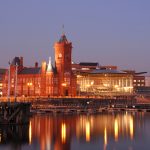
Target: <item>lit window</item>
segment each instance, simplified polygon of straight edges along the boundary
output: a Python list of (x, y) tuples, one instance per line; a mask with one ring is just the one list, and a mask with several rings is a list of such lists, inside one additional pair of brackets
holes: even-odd
[(91, 70), (88, 68), (82, 68), (82, 70)]
[(136, 82), (136, 80), (133, 81)]
[(11, 82), (14, 83), (14, 79), (12, 79)]

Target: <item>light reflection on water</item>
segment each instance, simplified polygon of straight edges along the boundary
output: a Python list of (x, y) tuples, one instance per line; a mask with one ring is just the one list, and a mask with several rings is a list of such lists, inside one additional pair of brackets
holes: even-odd
[[(144, 146), (146, 149), (150, 143), (146, 140), (150, 138), (150, 132), (146, 130), (148, 129), (145, 127), (149, 126), (148, 130), (149, 130), (150, 126), (150, 113), (101, 113), (103, 114), (91, 115), (54, 115), (56, 116), (50, 115), (36, 115), (31, 118), (28, 126), (24, 129), (17, 128), (12, 131), (12, 138), (6, 134), (11, 130), (9, 129), (0, 129), (0, 137), (1, 141), (0, 148), (7, 149), (14, 149), (14, 144), (16, 150), (24, 149), (35, 150), (77, 150), (75, 149), (82, 150), (94, 149), (97, 150), (127, 150), (125, 149), (132, 150), (140, 150), (141, 147), (144, 150)], [(15, 142), (14, 140), (13, 134), (19, 135)], [(19, 139), (19, 142), (16, 141)]]
[(66, 141), (66, 125), (67, 124), (63, 123), (61, 125), (61, 135), (62, 143), (65, 143)]

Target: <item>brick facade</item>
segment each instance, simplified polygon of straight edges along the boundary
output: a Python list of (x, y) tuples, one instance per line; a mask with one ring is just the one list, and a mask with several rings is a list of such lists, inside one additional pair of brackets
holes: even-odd
[[(74, 74), (73, 75), (71, 67), (72, 57), (72, 43), (68, 41), (65, 35), (62, 35), (59, 41), (54, 44), (55, 54), (55, 66), (53, 66), (50, 58), (48, 65), (46, 62), (42, 62), (42, 64), (39, 68), (37, 63), (35, 63), (35, 66), (31, 68), (24, 67), (23, 62), (23, 57), (15, 57), (11, 63), (10, 65), (10, 94), (12, 97), (15, 93), (15, 89), (16, 83), (17, 82), (16, 92), (17, 92), (17, 96), (76, 96), (76, 78)], [(3, 96), (7, 96), (8, 86), (8, 72), (9, 70), (7, 70), (4, 76), (3, 85)], [(17, 81), (16, 80), (16, 68), (17, 70)]]

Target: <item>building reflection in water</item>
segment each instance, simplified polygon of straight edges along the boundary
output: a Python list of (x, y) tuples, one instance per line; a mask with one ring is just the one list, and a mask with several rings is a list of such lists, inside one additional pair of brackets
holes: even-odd
[(65, 143), (66, 141), (66, 124), (64, 123), (62, 123), (61, 128), (61, 133), (62, 143)]
[(33, 143), (32, 142), (32, 130), (31, 126), (31, 122), (30, 120), (29, 127), (29, 144)]
[(130, 127), (130, 138), (133, 139), (133, 136), (134, 132), (133, 134), (134, 129), (133, 124), (133, 117), (130, 116), (130, 121), (129, 119)]
[(86, 120), (86, 141), (89, 142), (90, 140), (90, 124), (89, 120)]
[(106, 150), (107, 144), (107, 130), (105, 126), (104, 131), (104, 150)]
[(26, 125), (1, 125), (0, 128), (0, 146), (5, 145), (10, 145), (11, 149), (13, 149), (17, 150), (21, 149), (21, 145), (24, 145), (29, 143), (29, 126), (28, 124)]
[(29, 143), (34, 142), (32, 141), (38, 140), (40, 144), (40, 149), (43, 150), (48, 150), (52, 149), (57, 150), (70, 150), (72, 141), (74, 139), (81, 142), (90, 142), (97, 138), (97, 139), (102, 138), (104, 139), (104, 149), (106, 149), (110, 139), (112, 140), (112, 137), (114, 137), (114, 142), (119, 142), (120, 137), (126, 138), (130, 137), (131, 141), (134, 137), (134, 121), (133, 116), (132, 114), (128, 114), (122, 113), (123, 114), (107, 113), (103, 114), (93, 115), (71, 115), (67, 116), (59, 115), (54, 116), (50, 115), (34, 116), (31, 120), (29, 127)]
[(116, 143), (118, 140), (119, 129), (118, 125), (118, 121), (115, 117), (114, 126), (114, 134), (115, 136), (114, 135), (115, 138)]

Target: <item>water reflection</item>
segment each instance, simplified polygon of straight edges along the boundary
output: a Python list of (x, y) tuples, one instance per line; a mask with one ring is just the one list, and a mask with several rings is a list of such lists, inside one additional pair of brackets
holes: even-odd
[(95, 138), (102, 137), (103, 135), (104, 144), (103, 146), (105, 150), (107, 146), (110, 138), (114, 137), (114, 142), (118, 142), (120, 137), (127, 137), (129, 136), (132, 140), (134, 137), (134, 124), (133, 115), (124, 113), (122, 114), (111, 114), (91, 115), (59, 116), (36, 116), (31, 119), (31, 130), (29, 125), (29, 142), (31, 142), (32, 137), (33, 139), (36, 138), (39, 140), (41, 150), (49, 149), (60, 150), (58, 149), (63, 149), (67, 150), (71, 149), (71, 143), (72, 137), (76, 137), (79, 141), (91, 142), (92, 139), (92, 142)]
[(86, 141), (89, 142), (90, 140), (90, 124), (89, 120), (86, 120)]
[(32, 142), (32, 130), (31, 125), (32, 127), (31, 122), (30, 120), (29, 127), (29, 144), (33, 143)]
[(107, 130), (105, 126), (104, 131), (104, 150), (106, 150), (107, 144)]
[(114, 124), (114, 128), (115, 140), (117, 143), (118, 139), (119, 129), (118, 125), (118, 121), (119, 120), (115, 119)]
[(66, 141), (66, 124), (64, 123), (62, 123), (61, 128), (61, 133), (62, 143), (65, 143)]
[(19, 148), (20, 150), (20, 146), (24, 144), (28, 144), (29, 142), (29, 138), (27, 137), (29, 137), (28, 133), (29, 127), (28, 125), (16, 125), (18, 126), (12, 125), (7, 125), (9, 126), (4, 125), (2, 126), (0, 126), (0, 145), (5, 145), (10, 144), (12, 149), (18, 150)]
[[(21, 145), (23, 150), (25, 149), (56, 150), (65, 150), (86, 149), (90, 148), (96, 149), (111, 150), (113, 142), (113, 149), (118, 150), (117, 145), (122, 143), (122, 147), (127, 146), (123, 149), (133, 149), (132, 145), (132, 141), (137, 139), (136, 138), (143, 137), (141, 136), (137, 135), (143, 133), (138, 131), (139, 130), (145, 129), (144, 120), (143, 122), (144, 115), (141, 113), (137, 115), (133, 113), (104, 113), (96, 115), (70, 115), (66, 116), (60, 115), (52, 116), (54, 115), (37, 115), (32, 117), (28, 126), (17, 126), (5, 128), (0, 128), (0, 149), (2, 144), (6, 143), (4, 144), (16, 143), (16, 145)], [(29, 145), (26, 148), (23, 144)], [(88, 147), (85, 146), (88, 145)]]

